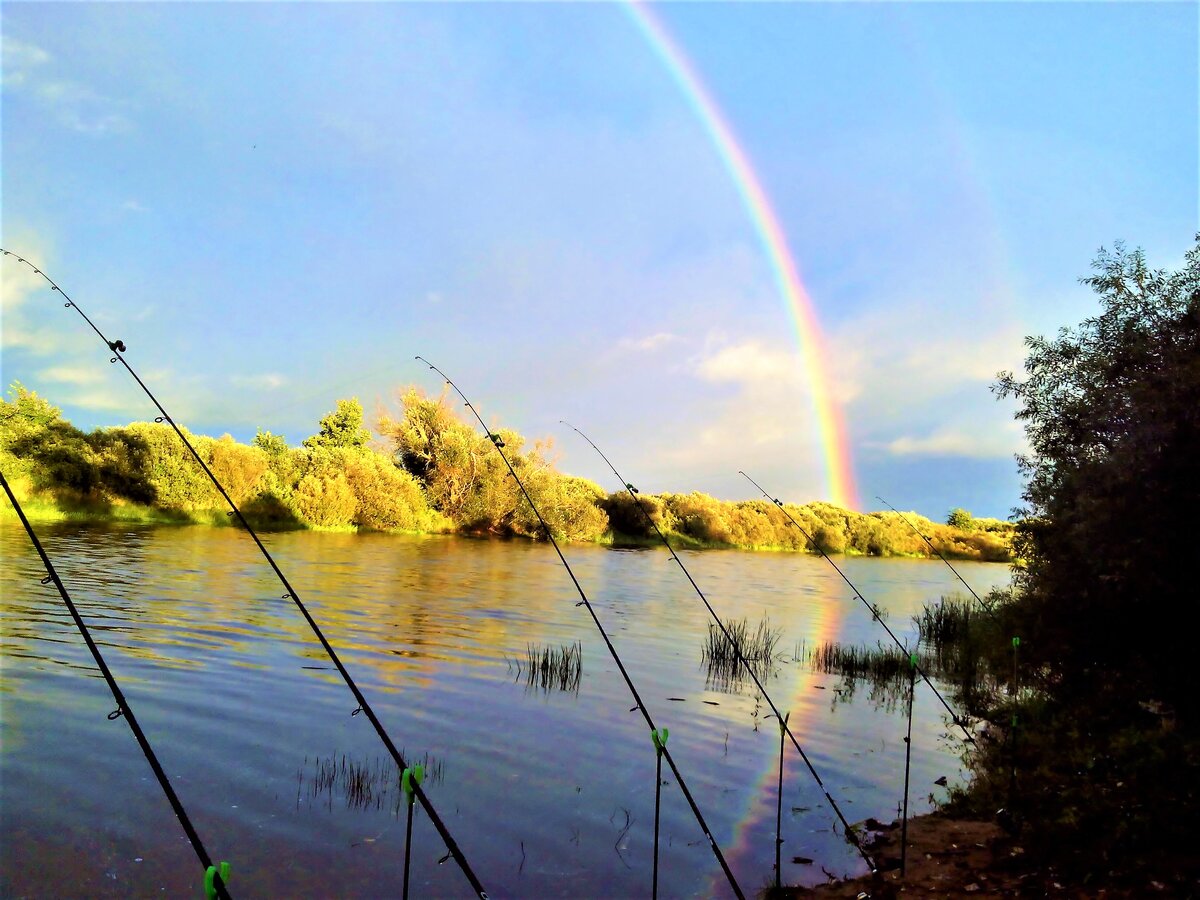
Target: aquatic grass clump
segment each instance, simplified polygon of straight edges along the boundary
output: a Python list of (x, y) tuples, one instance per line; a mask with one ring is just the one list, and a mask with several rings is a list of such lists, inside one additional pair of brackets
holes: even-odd
[(921, 643), (936, 648), (946, 647), (967, 640), (971, 633), (972, 626), (979, 613), (971, 598), (965, 598), (960, 595), (953, 595), (948, 597), (942, 597), (937, 605), (924, 607), (920, 615), (911, 617), (918, 629)]
[(752, 631), (747, 619), (726, 621), (724, 632), (711, 622), (702, 649), (702, 661), (707, 667), (706, 685), (726, 691), (732, 691), (739, 688), (745, 675), (742, 665), (743, 660), (759, 678), (770, 674), (775, 660), (775, 651), (782, 631), (771, 627), (768, 619), (764, 617)]
[(899, 677), (907, 678), (910, 664), (909, 656), (896, 649), (877, 643), (875, 647), (847, 645), (827, 641), (806, 650), (804, 660), (812, 670), (863, 680), (889, 681)]
[[(885, 647), (879, 642), (874, 647), (849, 645), (828, 642), (810, 646), (802, 642), (797, 645), (793, 659), (808, 666), (812, 671), (839, 675), (840, 679), (833, 692), (833, 705), (851, 701), (862, 684), (869, 684), (869, 698), (873, 705), (888, 712), (894, 712), (908, 693), (910, 672), (910, 655), (892, 647)], [(918, 653), (918, 664), (928, 672), (932, 662), (928, 655)]]
[[(398, 817), (404, 803), (404, 793), (400, 786), (401, 774), (394, 761), (376, 757), (369, 762), (337, 754), (327, 757), (312, 758), (311, 771), (305, 772), (310, 760), (306, 755), (304, 766), (298, 770), (297, 806), (300, 801), (307, 780), (309, 799), (323, 801), (326, 808), (331, 810), (335, 793), (344, 800), (345, 809), (387, 809)], [(434, 784), (442, 782), (445, 774), (444, 762), (426, 753), (419, 758), (411, 758), (401, 749), (401, 754), (411, 766), (421, 765), (424, 769), (426, 782)]]
[(568, 645), (544, 646), (531, 643), (527, 645), (525, 660), (509, 659), (509, 671), (515, 669), (517, 680), (524, 680), (529, 688), (536, 686), (545, 691), (555, 690), (578, 693), (582, 675), (582, 646), (580, 640)]
[(1012, 679), (1012, 645), (1013, 625), (1009, 619), (1008, 595), (1002, 591), (993, 591), (988, 595), (986, 611), (970, 599), (957, 595), (942, 597), (936, 605), (927, 607), (912, 621), (918, 627), (922, 642), (931, 647), (934, 667), (942, 679), (955, 685), (968, 714), (988, 718), (1004, 705), (996, 694), (1006, 684), (1010, 692), (1015, 689)]

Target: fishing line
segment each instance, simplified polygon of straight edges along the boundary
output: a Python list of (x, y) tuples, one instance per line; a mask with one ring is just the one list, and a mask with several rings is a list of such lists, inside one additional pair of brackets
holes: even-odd
[(878, 499), (900, 516), (909, 526), (950, 569), (981, 606), (996, 621), (997, 617), (990, 604), (980, 597), (942, 553), (937, 549), (926, 535), (922, 532), (901, 512), (877, 494)]
[[(351, 715), (365, 714), (402, 772), (408, 766), (358, 686), (276, 562), (233, 500), (174, 420), (125, 359), (126, 347), (121, 340), (110, 341), (70, 297), (44, 272), (27, 260), (1, 247), (0, 252), (16, 259), (44, 278), (65, 300), (64, 307), (75, 309), (114, 354), (109, 361), (114, 364), (119, 362), (130, 374), (161, 414), (154, 421), (169, 424), (232, 510), (227, 515), (235, 516), (254, 542), (284, 588), (283, 598), (293, 601), (352, 692), (358, 705)], [(487, 899), (486, 891), (420, 786), (414, 784), (414, 792), (460, 868), (479, 897)]]
[[(944, 555), (937, 549), (926, 535), (922, 532), (901, 512), (877, 494), (878, 499), (899, 515), (909, 526), (950, 569), (994, 622), (999, 624), (999, 618), (993, 607), (976, 593)], [(1008, 806), (1010, 812), (1015, 810), (1016, 798), (1017, 738), (1018, 716), (1015, 706), (1011, 715), (1008, 741), (1010, 753), (1010, 776)], [(1013, 652), (1013, 673), (1011, 691), (1014, 701), (1018, 694), (1018, 649), (1020, 645), (1020, 636), (1014, 636), (1011, 641)]]
[[(446, 383), (456, 392), (475, 417), (496, 449), (532, 510), (572, 581), (581, 599), (576, 605), (583, 605), (590, 615), (636, 703), (635, 709), (640, 711), (651, 731), (657, 733), (657, 728), (607, 633), (601, 623), (581, 585), (537, 507), (503, 450), (504, 441), (487, 426), (477, 410), (455, 383), (439, 369), (420, 355), (416, 359), (424, 363), (444, 379)], [(702, 814), (664, 742), (661, 746), (661, 751), (725, 874), (737, 897), (744, 900), (744, 895), (717, 844)]]
[(0, 471), (0, 481), (48, 574), (41, 580), (42, 584), (53, 582), (79, 630), (117, 703), (117, 709), (108, 715), (108, 719), (125, 718), (196, 854), (217, 896), (231, 900), (224, 881), (228, 876), (228, 865), (223, 863), (220, 869), (215, 867), (198, 834), (173, 788), (115, 678), (112, 674), (64, 584), (49, 558), (4, 475)]
[(787, 724), (787, 716), (781, 714), (762, 683), (706, 597), (669, 541), (642, 504), (636, 488), (623, 477), (608, 458), (588, 436), (565, 420), (559, 421), (571, 428), (591, 445), (625, 486), (625, 490), (667, 548), (673, 560), (680, 568), (691, 584), (737, 657), (737, 661), (743, 666), (770, 707), (781, 728), (789, 738), (842, 824), (848, 838), (874, 873), (876, 866), (826, 787), (808, 756)]
[[(766, 493), (760, 485), (744, 472), (739, 470), (740, 474), (752, 483), (769, 500), (775, 504), (818, 552), (825, 558), (872, 614), (872, 618), (880, 624), (896, 644), (906, 654), (910, 653), (908, 649), (899, 639), (881, 617), (877, 608), (870, 604), (837, 564), (829, 556), (814, 539), (785, 509), (782, 502)], [(976, 743), (966, 726), (966, 720), (957, 714), (932, 683), (924, 670), (918, 665), (917, 671), (950, 715), (955, 724), (962, 730), (966, 741), (971, 744)]]

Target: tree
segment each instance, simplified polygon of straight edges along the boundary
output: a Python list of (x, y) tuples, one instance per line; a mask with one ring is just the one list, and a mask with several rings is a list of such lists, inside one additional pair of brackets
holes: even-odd
[(90, 493), (98, 486), (99, 476), (96, 457), (86, 435), (61, 417), (61, 410), (15, 381), (10, 388), (11, 401), (0, 398), (0, 459), (7, 477), (14, 481), (28, 479), (37, 488), (58, 491), (64, 490), (81, 495)]
[(946, 524), (954, 528), (965, 531), (972, 530), (974, 526), (974, 519), (970, 512), (961, 508), (956, 508), (951, 510), (947, 517)]
[(319, 423), (320, 431), (315, 435), (304, 440), (303, 445), (311, 449), (324, 448), (332, 449), (336, 448), (357, 449), (364, 448), (370, 438), (370, 433), (363, 425), (363, 407), (356, 397), (348, 399), (339, 399), (335, 410), (322, 418)]
[[(397, 461), (424, 484), (430, 503), (462, 528), (474, 531), (505, 531), (510, 528), (520, 493), (490, 439), (458, 419), (448, 405), (444, 394), (438, 399), (427, 398), (417, 390), (411, 389), (402, 394), (403, 416), (397, 420), (383, 415), (378, 424), (379, 431), (392, 446)], [(499, 429), (497, 433), (505, 445), (507, 455), (523, 477), (526, 462), (521, 454), (524, 438), (513, 430)]]
[(288, 450), (286, 439), (281, 435), (276, 435), (271, 432), (259, 429), (251, 444), (266, 452), (271, 459), (280, 457), (286, 454)]
[(1190, 667), (1194, 639), (1181, 618), (1195, 603), (1194, 575), (1195, 517), (1200, 504), (1200, 234), (1178, 273), (1149, 269), (1142, 251), (1101, 250), (1093, 265), (1095, 274), (1081, 280), (1098, 294), (1102, 312), (1052, 339), (1028, 337), (1024, 380), (1003, 372), (992, 389), (1001, 397), (1016, 398), (1032, 452), (1017, 460), (1027, 480), (1017, 539), (1019, 553), (1027, 562), (1019, 576), (1019, 613), (1036, 638), (1029, 650), (1050, 675), (1060, 696), (1128, 706), (1153, 699), (1168, 702), (1194, 722), (1198, 703)]

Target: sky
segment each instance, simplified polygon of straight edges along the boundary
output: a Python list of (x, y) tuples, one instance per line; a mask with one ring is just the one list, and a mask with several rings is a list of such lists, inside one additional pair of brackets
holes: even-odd
[[(727, 500), (760, 496), (739, 469), (785, 500), (839, 499), (831, 476), (839, 454), (852, 477), (840, 500), (865, 512), (888, 503), (942, 520), (953, 506), (1004, 519), (1021, 500), (1015, 455), (1026, 447), (1012, 406), (989, 391), (998, 371), (1022, 369), (1024, 337), (1074, 325), (1097, 309), (1095, 296), (1079, 282), (1101, 246), (1143, 247), (1152, 265), (1177, 269), (1199, 226), (1197, 3), (1054, 3), (358, 4), (2, 3), (3, 79), (0, 114), (0, 245), (38, 262), (112, 339), (176, 420), (197, 432), (249, 440), (261, 428), (299, 444), (341, 397), (358, 396), (371, 419), (399, 409), (398, 392), (411, 384), (437, 396), (443, 383), (413, 357), (420, 353), (452, 377), (490, 423), (551, 440), (559, 468), (615, 490), (621, 486), (594, 451), (559, 421), (575, 424), (645, 493), (702, 491)], [(82, 320), (27, 269), (3, 259), (2, 378), (39, 391), (85, 429), (153, 418), (155, 410)], [(695, 97), (707, 96), (778, 226), (779, 246), (798, 276), (799, 299), (788, 299), (755, 210)], [(674, 46), (694, 80), (680, 80), (663, 42)], [(843, 422), (843, 441), (819, 415), (825, 407)], [(797, 329), (802, 310), (815, 330)]]

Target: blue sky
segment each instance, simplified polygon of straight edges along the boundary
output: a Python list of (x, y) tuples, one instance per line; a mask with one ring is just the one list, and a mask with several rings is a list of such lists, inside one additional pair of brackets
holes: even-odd
[[(603, 464), (559, 419), (584, 429), (643, 491), (702, 490), (727, 499), (753, 495), (738, 468), (789, 500), (825, 498), (826, 474), (795, 332), (733, 181), (666, 68), (620, 6), (605, 4), (3, 4), (2, 245), (38, 260), (99, 324), (130, 347), (127, 356), (178, 420), (201, 432), (250, 438), (260, 426), (298, 443), (340, 396), (359, 396), (372, 418), (404, 385), (441, 386), (412, 356), (425, 355), (452, 376), (487, 416), (532, 438), (554, 437), (560, 468), (617, 488)], [(1095, 305), (1079, 283), (1098, 247), (1120, 240), (1145, 248), (1153, 264), (1177, 268), (1198, 227), (1196, 4), (705, 4), (655, 7), (723, 110), (775, 206), (827, 339), (836, 394), (846, 415), (862, 508), (881, 508), (874, 495), (937, 518), (954, 505), (1003, 518), (1019, 500), (1021, 431), (987, 389), (998, 370), (1020, 368), (1023, 336), (1079, 322)], [(152, 417), (154, 411), (79, 321), (23, 271), (3, 262), (3, 379), (36, 388), (87, 428)]]

